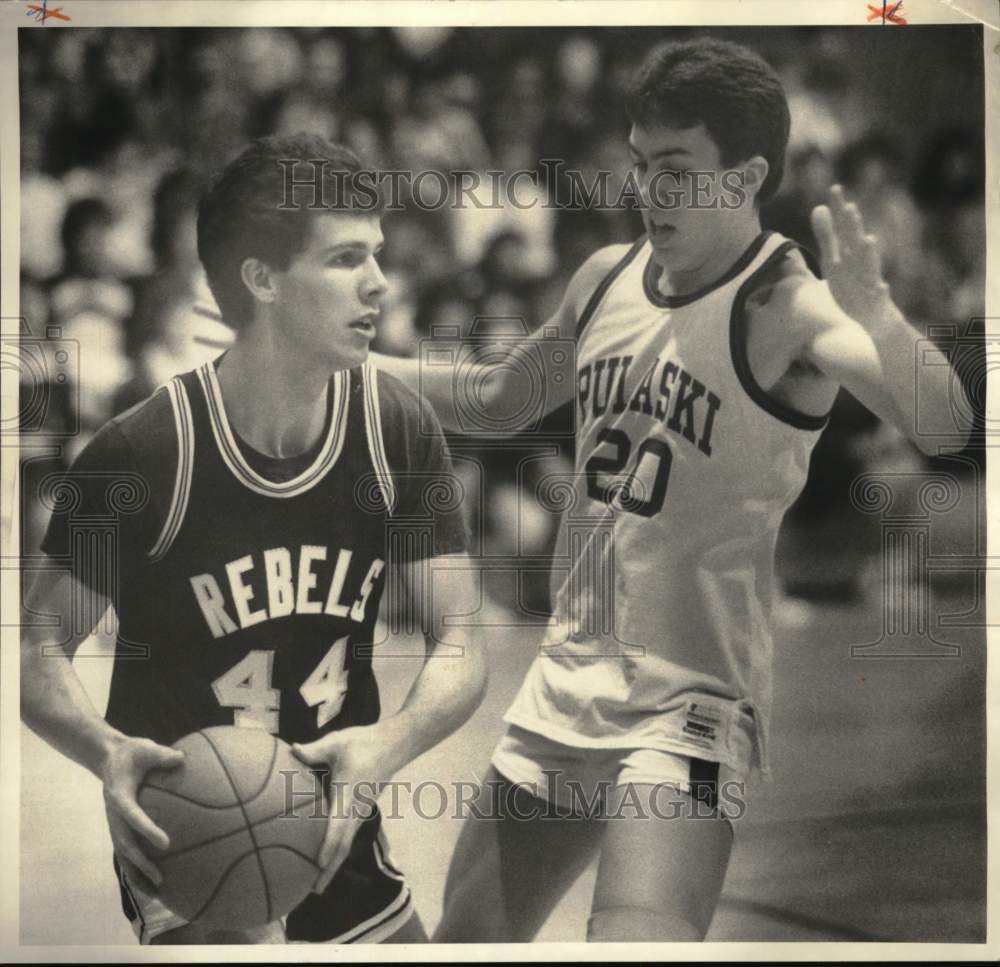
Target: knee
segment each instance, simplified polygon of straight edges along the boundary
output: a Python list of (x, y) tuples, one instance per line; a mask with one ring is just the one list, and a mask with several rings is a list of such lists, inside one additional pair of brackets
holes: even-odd
[(706, 931), (683, 917), (662, 911), (636, 907), (615, 907), (594, 911), (588, 922), (587, 936), (588, 942), (703, 941)]
[(494, 943), (509, 942), (514, 940), (512, 929), (500, 909), (475, 902), (472, 894), (460, 893), (446, 899), (441, 920), (434, 931), (431, 939), (431, 943)]

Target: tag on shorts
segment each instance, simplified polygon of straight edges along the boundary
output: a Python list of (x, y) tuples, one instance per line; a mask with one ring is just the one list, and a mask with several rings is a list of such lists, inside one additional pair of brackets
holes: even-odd
[(702, 701), (688, 701), (684, 710), (684, 723), (682, 730), (688, 742), (704, 750), (714, 751), (719, 741), (726, 720), (724, 710), (719, 706)]

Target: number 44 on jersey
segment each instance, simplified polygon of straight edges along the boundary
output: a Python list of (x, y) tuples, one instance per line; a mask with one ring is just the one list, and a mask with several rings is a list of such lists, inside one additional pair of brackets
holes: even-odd
[[(234, 726), (261, 729), (274, 734), (278, 733), (281, 692), (272, 686), (274, 650), (251, 650), (242, 660), (213, 682), (212, 688), (221, 706), (235, 709)], [(345, 666), (345, 654), (349, 636), (344, 636), (336, 641), (300, 687), (300, 694), (308, 706), (317, 708), (317, 728), (322, 728), (340, 712), (347, 690), (347, 670)]]

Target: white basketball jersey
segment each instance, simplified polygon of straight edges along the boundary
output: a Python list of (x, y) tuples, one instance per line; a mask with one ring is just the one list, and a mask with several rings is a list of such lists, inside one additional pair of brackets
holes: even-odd
[(782, 518), (805, 484), (810, 454), (827, 419), (800, 414), (772, 399), (754, 381), (747, 362), (743, 306), (758, 273), (795, 245), (779, 235), (765, 232), (718, 283), (686, 297), (664, 297), (656, 289), (657, 268), (648, 243), (640, 239), (597, 290), (580, 318), (577, 360), (577, 452), (573, 480), (543, 480), (542, 489), (562, 493), (564, 505), (553, 576), (555, 614), (541, 650), (506, 720), (569, 745), (608, 748), (657, 748), (724, 763), (737, 769), (766, 764), (765, 737), (771, 703), (771, 640), (769, 621), (775, 543)]

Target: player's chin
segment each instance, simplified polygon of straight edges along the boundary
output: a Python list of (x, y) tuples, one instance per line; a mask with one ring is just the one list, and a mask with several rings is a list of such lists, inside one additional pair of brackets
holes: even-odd
[(350, 367), (362, 364), (368, 359), (370, 348), (373, 338), (373, 334), (369, 334), (353, 329), (348, 329), (336, 347), (335, 354), (340, 364)]
[(652, 260), (658, 266), (663, 269), (677, 268), (678, 258), (678, 254), (677, 250), (670, 246), (651, 246), (651, 252)]

